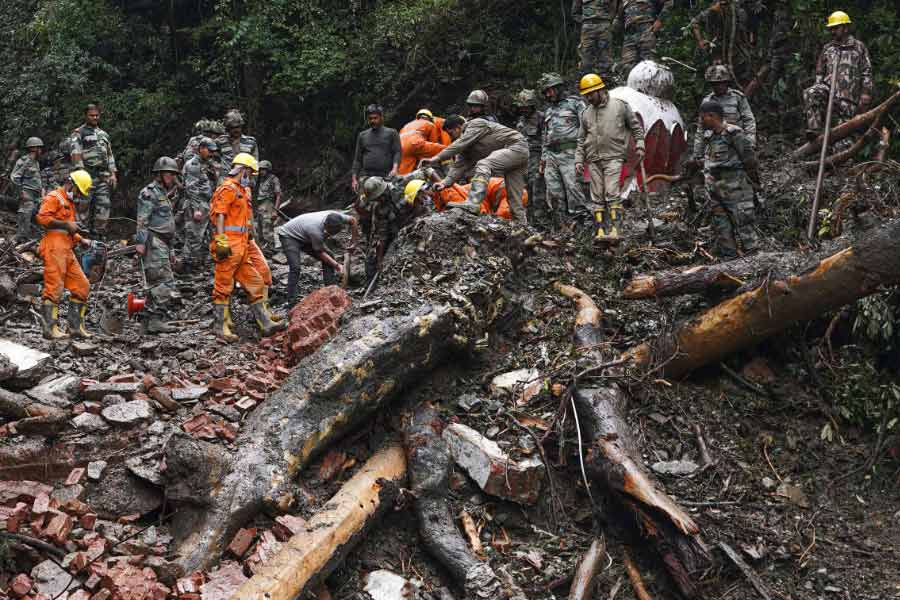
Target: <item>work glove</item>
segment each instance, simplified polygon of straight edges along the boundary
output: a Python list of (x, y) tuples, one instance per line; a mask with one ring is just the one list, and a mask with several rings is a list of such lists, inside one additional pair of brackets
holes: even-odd
[(215, 236), (215, 258), (220, 261), (226, 259), (232, 255), (232, 250), (229, 245), (227, 237), (225, 234), (219, 234)]
[(576, 163), (574, 169), (575, 167), (575, 173), (578, 178), (582, 178), (584, 174), (584, 165), (581, 163)]

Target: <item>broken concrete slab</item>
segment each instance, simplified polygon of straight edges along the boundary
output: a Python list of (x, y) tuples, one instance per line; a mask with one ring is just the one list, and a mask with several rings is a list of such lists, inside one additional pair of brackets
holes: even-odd
[(90, 484), (83, 499), (96, 513), (105, 518), (117, 518), (121, 515), (130, 514), (144, 514), (154, 511), (162, 505), (163, 497), (159, 489), (147, 482), (131, 474), (123, 464), (113, 464), (106, 469), (101, 484)]
[(87, 473), (88, 479), (95, 481), (99, 481), (101, 478), (103, 473), (106, 468), (108, 463), (105, 461), (101, 460), (99, 461), (93, 461), (88, 464), (87, 469)]
[(34, 591), (44, 594), (52, 598), (59, 596), (66, 590), (75, 590), (80, 586), (79, 582), (71, 577), (69, 573), (67, 572), (53, 560), (45, 560), (34, 567), (30, 574), (34, 584)]
[(495, 443), (468, 426), (456, 423), (445, 428), (442, 437), (447, 442), (454, 461), (468, 473), (481, 489), (490, 494), (527, 505), (535, 503), (539, 497), (544, 477), (544, 467), (539, 457), (533, 457), (520, 461), (513, 460)]
[(27, 396), (40, 403), (62, 409), (67, 409), (71, 407), (78, 397), (80, 390), (80, 378), (73, 375), (65, 375), (43, 381), (38, 385), (24, 392)]
[(34, 386), (39, 382), (51, 357), (48, 353), (33, 349), (4, 338), (0, 338), (0, 356), (4, 356), (8, 360), (16, 367), (16, 373), (3, 383), (17, 392)]
[(24, 502), (30, 505), (33, 504), (38, 497), (44, 495), (49, 497), (53, 490), (51, 486), (39, 482), (27, 480), (15, 480), (13, 481), (0, 481), (0, 505), (6, 505), (18, 502)]
[(374, 600), (409, 600), (417, 597), (418, 591), (418, 587), (410, 581), (388, 570), (380, 569), (367, 574), (364, 579), (364, 591)]
[(7, 357), (4, 355), (0, 355), (0, 381), (4, 381), (16, 375), (18, 371), (18, 367)]
[(84, 391), (85, 400), (102, 402), (104, 397), (108, 395), (118, 395), (123, 396), (127, 400), (133, 399), (134, 394), (139, 393), (144, 391), (144, 387), (142, 382), (139, 381), (135, 382), (122, 382), (114, 383), (106, 382), (91, 384)]
[(89, 433), (94, 433), (108, 430), (110, 426), (101, 416), (85, 412), (73, 417), (72, 422), (77, 429)]
[[(147, 401), (141, 400), (133, 400), (104, 408), (101, 412), (102, 417), (113, 424), (120, 425), (133, 425), (150, 419), (153, 414), (153, 410), (151, 406)], [(118, 385), (133, 385), (131, 384), (115, 384)]]
[(224, 561), (217, 570), (213, 571), (208, 574), (208, 581), (204, 583), (201, 589), (201, 596), (202, 600), (229, 600), (248, 579), (244, 574), (242, 565), (236, 562), (228, 561)]
[(189, 387), (173, 388), (171, 392), (172, 399), (179, 402), (194, 400), (198, 400), (208, 393), (209, 388), (205, 386), (193, 386)]
[(149, 455), (135, 456), (126, 459), (125, 463), (129, 471), (136, 476), (158, 486), (162, 486), (164, 482), (163, 476), (160, 470), (160, 460), (158, 455), (154, 454)]

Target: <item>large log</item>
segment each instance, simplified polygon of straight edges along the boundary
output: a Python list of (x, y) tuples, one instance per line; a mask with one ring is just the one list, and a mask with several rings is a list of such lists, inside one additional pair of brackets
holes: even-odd
[(622, 357), (642, 369), (656, 368), (660, 376), (679, 377), (707, 364), (719, 362), (728, 355), (758, 343), (799, 321), (811, 319), (873, 293), (886, 286), (900, 283), (900, 221), (892, 221), (866, 234), (863, 240), (824, 259), (797, 275), (771, 279), (763, 285), (727, 300), (690, 319), (670, 332), (628, 350)]
[(461, 582), (468, 597), (491, 599), (500, 597), (500, 582), (490, 566), (476, 557), (457, 527), (450, 509), (448, 483), (452, 462), (448, 444), (441, 436), (442, 424), (435, 408), (425, 403), (411, 417), (405, 429), (404, 440), (409, 468), (410, 482), (420, 534), (426, 550), (444, 566), (457, 582)]
[[(264, 508), (276, 512), (292, 505), (293, 479), (323, 449), (370, 418), (436, 366), (445, 363), (452, 354), (466, 352), (498, 313), (503, 283), (513, 270), (510, 255), (518, 256), (523, 244), (508, 225), (497, 222), (481, 227), (471, 215), (428, 216), (401, 233), (385, 259), (385, 271), (378, 294), (392, 305), (375, 315), (361, 315), (351, 309), (346, 323), (332, 340), (301, 362), (276, 391), (247, 418), (235, 443), (238, 449), (234, 456), (203, 449), (207, 446), (174, 435), (167, 448), (166, 461), (170, 485), (190, 488), (180, 491), (172, 530), (178, 533), (177, 550), (186, 572), (210, 567), (219, 557), (234, 532)], [(418, 289), (411, 279), (419, 270), (433, 277), (442, 268), (451, 276), (445, 286), (423, 285)], [(446, 249), (463, 242), (478, 246), (478, 255), (470, 257), (447, 253)], [(421, 304), (414, 311), (394, 298), (412, 296)], [(177, 480), (194, 479), (189, 487)]]
[[(866, 112), (855, 116), (849, 120), (831, 129), (829, 137), (829, 143), (833, 144), (858, 130), (869, 126), (886, 113), (900, 97), (900, 91), (897, 91), (887, 99), (879, 105)], [(823, 142), (824, 134), (822, 134), (798, 148), (792, 154), (792, 158), (798, 159), (819, 151)]]
[(373, 524), (393, 503), (406, 476), (406, 459), (400, 446), (390, 446), (375, 454), (306, 525), (304, 529), (291, 537), (271, 560), (267, 562), (231, 596), (231, 600), (293, 600), (316, 588), (333, 570)]
[[(709, 564), (712, 559), (700, 535), (699, 527), (657, 484), (640, 462), (640, 452), (624, 417), (627, 401), (625, 394), (618, 386), (574, 389), (573, 398), (583, 432), (590, 441), (585, 466), (591, 479), (612, 493), (613, 497), (631, 514), (641, 535), (653, 545), (682, 594), (692, 598), (696, 592), (693, 576)], [(594, 350), (602, 338), (600, 312), (591, 298), (577, 288), (556, 284), (557, 291), (573, 300), (576, 306), (575, 345), (577, 350), (590, 353), (599, 358), (600, 353)]]

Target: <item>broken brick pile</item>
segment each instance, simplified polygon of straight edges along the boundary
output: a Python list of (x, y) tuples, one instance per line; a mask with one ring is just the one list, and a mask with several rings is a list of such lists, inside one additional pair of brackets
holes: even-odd
[(305, 357), (313, 353), (337, 333), (338, 325), (341, 317), (351, 305), (351, 297), (339, 286), (328, 286), (317, 290), (306, 296), (289, 311), (289, 329), (271, 338), (274, 344), (280, 345), (289, 366), (294, 366)]

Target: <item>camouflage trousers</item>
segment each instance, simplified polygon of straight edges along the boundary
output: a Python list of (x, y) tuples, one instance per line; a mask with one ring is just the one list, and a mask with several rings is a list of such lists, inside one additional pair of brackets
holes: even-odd
[(255, 225), (256, 231), (256, 239), (261, 246), (265, 246), (272, 248), (279, 243), (274, 231), (277, 220), (277, 214), (273, 200), (259, 201), (257, 208), (257, 216)]
[(16, 221), (17, 225), (16, 238), (24, 241), (38, 239), (38, 229), (32, 221), (32, 217), (35, 212), (35, 208), (41, 203), (40, 192), (36, 190), (23, 189), (20, 193), (19, 204)]
[(111, 208), (111, 192), (106, 175), (100, 174), (90, 170), (93, 181), (93, 185), (87, 198), (82, 198), (76, 205), (76, 219), (80, 226), (98, 237), (103, 238), (106, 232)]
[(705, 185), (712, 209), (711, 223), (716, 235), (717, 254), (721, 257), (730, 258), (754, 252), (758, 245), (758, 235), (755, 227), (756, 217), (754, 202), (754, 190), (745, 172), (741, 169), (728, 169), (713, 174), (705, 173)]
[(623, 81), (626, 81), (631, 69), (642, 60), (656, 60), (656, 33), (652, 32), (653, 20), (627, 26), (624, 32), (622, 49), (619, 68), (620, 75)]
[(192, 211), (186, 211), (184, 218), (184, 238), (183, 255), (185, 262), (189, 263), (194, 267), (206, 265), (209, 258), (209, 251), (206, 239), (206, 232), (210, 225), (209, 218), (209, 209), (201, 210), (202, 214), (199, 221), (194, 221)]
[(585, 206), (585, 198), (582, 188), (575, 173), (575, 148), (556, 151), (547, 150), (544, 154), (545, 158), (544, 175), (547, 197), (557, 212), (573, 214)]
[[(820, 82), (804, 90), (803, 97), (807, 125), (807, 129), (818, 134), (822, 133), (824, 129), (830, 86)], [(848, 120), (855, 116), (858, 103), (846, 99), (835, 97), (831, 127), (835, 126)], [(854, 135), (834, 143), (835, 150), (842, 150), (852, 146)]]
[(528, 166), (528, 184), (527, 186), (529, 199), (528, 206), (529, 220), (539, 224), (544, 224), (549, 223), (551, 216), (546, 200), (546, 193), (544, 179), (540, 174), (540, 162), (541, 152), (539, 148), (530, 150)]
[(589, 73), (599, 74), (604, 79), (609, 78), (611, 74), (612, 36), (613, 25), (611, 20), (592, 20), (582, 22), (581, 29), (580, 43), (578, 48), (581, 61), (580, 71), (582, 75)]
[(180, 297), (176, 284), (170, 261), (171, 247), (165, 241), (154, 235), (151, 239), (143, 258), (145, 272), (149, 288), (146, 312), (160, 316), (167, 314), (169, 305), (172, 300)]

